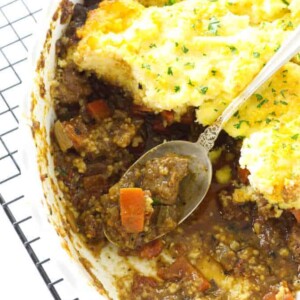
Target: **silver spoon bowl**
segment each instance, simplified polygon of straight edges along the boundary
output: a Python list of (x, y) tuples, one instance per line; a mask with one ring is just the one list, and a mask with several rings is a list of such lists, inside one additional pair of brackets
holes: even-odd
[[(202, 133), (196, 143), (184, 141), (174, 141), (166, 142), (155, 147), (146, 153), (128, 169), (125, 174), (139, 165), (145, 165), (147, 161), (164, 156), (170, 153), (174, 153), (183, 156), (189, 157), (189, 175), (184, 180), (181, 185), (180, 196), (180, 202), (185, 203), (180, 209), (180, 214), (178, 224), (182, 223), (186, 219), (187, 219), (203, 200), (210, 186), (212, 177), (212, 166), (208, 154), (213, 147), (216, 140), (221, 130), (227, 122), (233, 115), (257, 89), (265, 83), (271, 76), (300, 51), (300, 25), (287, 39), (280, 48), (268, 62), (260, 72), (241, 94), (233, 100), (218, 119)], [(106, 233), (107, 238), (113, 243), (116, 243), (116, 239), (112, 236)], [(153, 240), (161, 236), (167, 232), (151, 238)]]

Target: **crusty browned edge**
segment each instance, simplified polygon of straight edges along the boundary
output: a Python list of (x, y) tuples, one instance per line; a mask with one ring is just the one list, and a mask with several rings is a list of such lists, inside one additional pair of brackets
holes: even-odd
[[(38, 81), (39, 93), (41, 98), (45, 98), (46, 92), (45, 84), (41, 75), (45, 67), (46, 58), (50, 51), (51, 45), (52, 34), (55, 28), (55, 24), (59, 17), (61, 17), (61, 24), (66, 23), (66, 8), (70, 10), (70, 2), (67, 0), (61, 0), (60, 4), (54, 14), (44, 43), (43, 48), (38, 59), (35, 71), (39, 80)], [(43, 182), (48, 178), (47, 174), (43, 174), (41, 165), (39, 163), (41, 157), (46, 162), (46, 166), (49, 167), (49, 163), (47, 157), (47, 147), (41, 148), (38, 142), (38, 138), (43, 141), (43, 145), (47, 145), (50, 148), (47, 144), (47, 134), (45, 128), (41, 128), (40, 123), (34, 116), (34, 112), (37, 105), (37, 99), (32, 92), (31, 97), (30, 117), (32, 122), (31, 130), (37, 153), (37, 161), (41, 182)], [(53, 211), (53, 208), (46, 202), (48, 211), (50, 216), (54, 213), (58, 214), (63, 224), (62, 228), (56, 226), (48, 219), (49, 222), (54, 226), (57, 233), (61, 238), (62, 246), (67, 253), (73, 258), (72, 252), (69, 247), (69, 245), (62, 239), (67, 235), (73, 245), (74, 241), (72, 237), (71, 231), (74, 231), (72, 224), (69, 224), (69, 218), (62, 218), (60, 211)], [(107, 292), (98, 278), (97, 279), (91, 270), (93, 267), (90, 262), (81, 256), (75, 246), (73, 247), (77, 253), (79, 261), (90, 277), (94, 286), (99, 293), (100, 294), (110, 299)], [(56, 201), (59, 201), (65, 204), (63, 200), (60, 196), (57, 187), (52, 178), (50, 178), (50, 185), (55, 195)], [(47, 199), (47, 195), (44, 191), (44, 198)]]

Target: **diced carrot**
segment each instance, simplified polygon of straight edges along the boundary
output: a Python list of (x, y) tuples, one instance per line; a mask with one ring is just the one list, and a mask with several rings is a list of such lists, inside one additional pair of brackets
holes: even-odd
[(181, 280), (185, 278), (189, 280), (192, 280), (198, 284), (198, 290), (202, 292), (210, 288), (212, 286), (211, 285), (207, 279), (203, 276), (201, 272), (196, 269), (185, 257), (181, 256), (176, 259), (175, 262), (168, 267), (159, 269), (157, 273), (159, 277), (165, 280), (175, 281), (177, 280)]
[(181, 116), (180, 124), (181, 123), (186, 125), (190, 125), (194, 123), (195, 121), (195, 114), (194, 109), (189, 109), (186, 113)]
[(174, 123), (175, 119), (175, 115), (173, 111), (169, 111), (165, 110), (161, 112), (161, 115), (164, 120), (165, 120), (168, 125), (170, 125)]
[(296, 218), (298, 224), (299, 222), (300, 224), (300, 209), (295, 210), (297, 209), (291, 211), (295, 218)]
[(123, 225), (127, 232), (132, 233), (138, 233), (144, 230), (145, 209), (145, 198), (143, 190), (140, 188), (120, 188), (120, 201), (121, 221)]
[(246, 185), (247, 184), (249, 184), (248, 175), (249, 177), (250, 173), (248, 169), (244, 168), (242, 168), (238, 167), (238, 176), (241, 182), (242, 183)]
[(163, 247), (163, 243), (161, 239), (157, 239), (143, 246), (139, 254), (139, 256), (143, 258), (150, 259), (159, 255), (162, 251)]
[(104, 100), (97, 100), (87, 104), (87, 110), (90, 114), (96, 121), (100, 121), (111, 116), (111, 110), (107, 104)]

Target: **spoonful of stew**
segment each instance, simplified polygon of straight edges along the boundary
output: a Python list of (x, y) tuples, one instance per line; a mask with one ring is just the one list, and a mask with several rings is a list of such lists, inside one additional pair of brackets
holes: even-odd
[(129, 168), (120, 181), (110, 191), (108, 195), (112, 204), (106, 209), (105, 235), (113, 243), (125, 248), (134, 249), (159, 237), (174, 229), (179, 224), (183, 222), (198, 206), (204, 198), (210, 186), (212, 177), (212, 166), (208, 155), (224, 125), (250, 96), (280, 68), (300, 51), (300, 27), (298, 27), (289, 37), (260, 72), (241, 94), (231, 102), (218, 119), (202, 133), (196, 143), (185, 141), (174, 141), (166, 142), (155, 147), (146, 153)]

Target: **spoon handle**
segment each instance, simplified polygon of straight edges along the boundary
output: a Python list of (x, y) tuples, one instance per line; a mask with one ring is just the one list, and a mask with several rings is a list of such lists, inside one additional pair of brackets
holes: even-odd
[(207, 128), (205, 130), (200, 136), (197, 142), (201, 144), (209, 152), (213, 147), (215, 141), (224, 125), (240, 107), (258, 88), (262, 85), (279, 69), (300, 51), (300, 25), (298, 28), (292, 32), (272, 58), (268, 62), (260, 72), (241, 94), (234, 99), (223, 112), (213, 124)]

